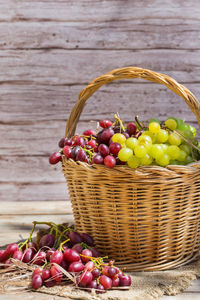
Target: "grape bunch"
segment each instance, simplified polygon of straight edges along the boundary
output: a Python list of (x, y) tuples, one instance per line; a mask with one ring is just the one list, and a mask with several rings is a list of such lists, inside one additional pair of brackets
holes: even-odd
[(62, 154), (68, 159), (72, 159), (75, 161), (79, 161), (90, 164), (103, 164), (111, 169), (117, 165), (127, 165), (131, 168), (136, 168), (140, 166), (157, 165), (163, 167), (170, 165), (186, 165), (200, 159), (200, 143), (195, 139), (196, 133), (195, 127), (188, 124), (182, 120), (177, 118), (171, 117), (163, 122), (157, 119), (151, 119), (146, 126), (138, 120), (138, 117), (135, 118), (136, 122), (131, 122), (125, 125), (118, 115), (115, 115), (115, 121), (103, 120), (99, 122), (101, 129), (100, 131), (88, 130), (84, 131), (82, 135), (76, 135), (71, 138), (62, 138), (59, 143), (60, 151), (52, 154), (49, 159), (50, 164), (55, 164), (62, 160)]
[[(25, 242), (19, 244), (15, 243), (8, 245), (6, 249), (0, 251), (0, 262), (2, 267), (11, 271), (9, 268), (17, 260), (27, 264), (33, 268), (31, 283), (31, 288), (37, 290), (43, 285), (47, 287), (52, 287), (62, 282), (66, 282), (66, 273), (70, 275), (68, 279), (72, 280), (78, 288), (86, 290), (90, 292), (93, 288), (98, 294), (112, 288), (125, 287), (129, 288), (131, 284), (131, 280), (130, 276), (123, 273), (119, 268), (114, 265), (114, 261), (110, 260), (106, 264), (104, 260), (108, 257), (101, 257), (99, 252), (94, 246), (94, 242), (92, 237), (85, 233), (79, 233), (73, 229), (64, 225), (65, 224), (60, 225), (50, 222), (33, 222), (34, 225), (29, 237)], [(33, 242), (32, 237), (36, 224), (45, 224), (49, 226), (49, 230), (41, 236), (37, 234), (37, 239)]]

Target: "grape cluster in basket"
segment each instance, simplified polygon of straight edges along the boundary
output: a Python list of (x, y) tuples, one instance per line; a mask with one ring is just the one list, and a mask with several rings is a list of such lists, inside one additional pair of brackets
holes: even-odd
[[(27, 264), (32, 271), (31, 287), (34, 289), (38, 289), (43, 285), (47, 287), (51, 287), (62, 282), (62, 284), (68, 281), (73, 282), (75, 287), (89, 291), (94, 290), (98, 293), (102, 293), (111, 288), (125, 289), (130, 287), (131, 283), (131, 279), (129, 275), (125, 275), (119, 268), (114, 265), (114, 261), (110, 260), (106, 264), (104, 260), (108, 257), (101, 257), (99, 252), (94, 246), (94, 242), (92, 237), (85, 233), (79, 233), (67, 225), (62, 224), (58, 225), (52, 222), (36, 222), (35, 220), (33, 228), (28, 239), (24, 242), (19, 244), (15, 243), (8, 245), (6, 249), (0, 251), (0, 268), (3, 268), (11, 272), (17, 261)], [(37, 224), (45, 224), (49, 226), (49, 230), (48, 230), (42, 234), (38, 234), (35, 243), (32, 239), (32, 235)], [(19, 266), (22, 270), (22, 265)]]
[(115, 121), (103, 120), (99, 121), (100, 130), (85, 130), (82, 135), (76, 135), (71, 138), (62, 138), (59, 143), (60, 151), (52, 154), (49, 159), (50, 164), (55, 164), (62, 160), (62, 154), (68, 159), (72, 159), (75, 161), (79, 161), (90, 164), (103, 164), (111, 169), (117, 165), (127, 165), (131, 168), (136, 168), (140, 166), (157, 165), (164, 167), (168, 165), (186, 165), (200, 159), (200, 143), (195, 139), (196, 133), (196, 128), (177, 118), (171, 117), (161, 123), (158, 119), (151, 119), (146, 125), (140, 122), (136, 116), (135, 122), (131, 122), (125, 125), (118, 115), (115, 115)]

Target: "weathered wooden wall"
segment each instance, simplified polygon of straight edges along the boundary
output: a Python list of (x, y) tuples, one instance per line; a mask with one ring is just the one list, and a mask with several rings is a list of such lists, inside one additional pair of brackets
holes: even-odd
[[(4, 201), (41, 200), (64, 200), (68, 197), (65, 182), (59, 166), (53, 167), (48, 164), (48, 155), (58, 149), (57, 142), (63, 135), (65, 123), (81, 89), (93, 78), (115, 68), (127, 66), (139, 66), (168, 74), (187, 86), (200, 99), (200, 0), (194, 0), (139, 0), (81, 0), (77, 1), (49, 0), (0, 0), (0, 134), (1, 138), (0, 149), (0, 200)], [(119, 111), (122, 118), (128, 121), (132, 119), (135, 114), (139, 114), (143, 120), (153, 116), (163, 118), (172, 114), (195, 124), (195, 118), (186, 105), (180, 98), (162, 86), (138, 80), (115, 83), (104, 87), (89, 100), (79, 123), (79, 130), (88, 127), (88, 121), (112, 116), (114, 112)], [(95, 128), (95, 121), (90, 125)]]

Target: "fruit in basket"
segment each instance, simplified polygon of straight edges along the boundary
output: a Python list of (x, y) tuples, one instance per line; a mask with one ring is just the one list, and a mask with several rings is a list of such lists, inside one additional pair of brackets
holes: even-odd
[(61, 153), (67, 158), (93, 165), (104, 164), (107, 168), (112, 168), (116, 166), (125, 164), (132, 168), (136, 168), (140, 166), (158, 165), (162, 167), (165, 167), (171, 164), (176, 165), (186, 165), (200, 159), (200, 145), (195, 138), (196, 134), (196, 130), (194, 126), (189, 125), (182, 120), (177, 118), (171, 117), (162, 122), (155, 118), (149, 120), (147, 125), (139, 121), (137, 116), (135, 122), (129, 122), (127, 125), (115, 114), (115, 121), (105, 120), (101, 120), (99, 123), (101, 127), (101, 131), (85, 130), (82, 135), (76, 135), (70, 139), (68, 138), (62, 138), (58, 144), (64, 147), (57, 153), (53, 153), (48, 160), (52, 164), (58, 163), (61, 159)]

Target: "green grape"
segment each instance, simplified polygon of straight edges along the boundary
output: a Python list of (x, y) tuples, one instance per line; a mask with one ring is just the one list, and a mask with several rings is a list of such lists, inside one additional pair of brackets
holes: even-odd
[(125, 145), (129, 148), (133, 150), (135, 147), (136, 146), (138, 145), (138, 139), (133, 137), (131, 137), (127, 139), (125, 143)]
[(179, 147), (175, 145), (170, 145), (170, 147), (169, 145), (166, 153), (170, 156), (171, 160), (172, 158), (173, 160), (178, 158), (180, 154), (180, 150), (181, 151)]
[(159, 144), (153, 144), (149, 152), (149, 153), (153, 158), (157, 159), (164, 154), (163, 147)]
[(163, 152), (166, 153), (169, 145), (165, 144), (160, 144), (163, 149)]
[(140, 158), (144, 156), (145, 156), (145, 155), (147, 152), (147, 148), (143, 145), (139, 145), (134, 148), (134, 152), (136, 157)]
[(185, 160), (185, 163), (186, 165), (193, 162), (194, 161), (192, 157), (193, 156), (188, 155)]
[(161, 129), (157, 134), (157, 138), (156, 138), (158, 143), (165, 143), (168, 139), (168, 132), (165, 130)]
[(148, 131), (144, 131), (141, 136), (145, 136), (143, 135), (150, 136), (153, 144), (154, 143), (156, 142), (156, 137), (157, 135), (147, 130)]
[(165, 121), (165, 126), (170, 129), (173, 130), (175, 130), (177, 127), (177, 123), (175, 119), (170, 118)]
[(168, 140), (170, 144), (175, 145), (177, 146), (181, 144), (181, 139), (178, 134), (177, 134), (173, 132), (172, 131), (169, 135)]
[(150, 136), (148, 135), (141, 135), (140, 137), (139, 135), (138, 141), (140, 145), (152, 144), (152, 140)]
[(153, 161), (150, 155), (147, 153), (148, 154), (144, 154), (146, 155), (144, 156), (140, 159), (141, 165), (150, 165), (152, 162)]
[(135, 156), (131, 156), (128, 160), (127, 163), (130, 168), (137, 168), (140, 164), (140, 159), (139, 158)]
[(159, 164), (159, 165), (164, 167), (168, 165), (169, 165), (170, 159), (169, 155), (165, 154), (163, 154), (163, 155), (156, 159), (157, 164)]
[(186, 130), (190, 130), (189, 125), (183, 122), (178, 126), (178, 130), (185, 131)]
[(193, 138), (193, 133), (189, 130), (186, 130), (179, 132), (182, 133), (183, 136), (187, 139), (188, 139), (192, 140)]
[(149, 124), (153, 122), (157, 122), (157, 123), (161, 124), (161, 121), (160, 120), (156, 118), (151, 118), (153, 119), (150, 119), (148, 123), (149, 123)]
[(191, 150), (190, 146), (186, 144), (181, 144), (179, 148), (184, 151), (188, 154), (190, 154)]
[(172, 118), (176, 120), (177, 124), (177, 129), (180, 129), (182, 125), (183, 123), (184, 125), (184, 121), (182, 119), (176, 118)]
[(192, 133), (194, 138), (196, 135), (196, 128), (194, 126), (190, 125), (189, 124), (190, 130)]
[(160, 130), (160, 124), (156, 122), (153, 122), (149, 124), (149, 131), (153, 133), (158, 133)]
[(126, 138), (123, 134), (119, 133), (117, 133), (112, 136), (112, 141), (115, 142), (119, 143), (120, 144), (124, 144), (126, 140)]
[(133, 155), (133, 151), (131, 149), (127, 148), (122, 148), (118, 153), (118, 157), (120, 160), (125, 162), (128, 161), (129, 158)]
[(185, 151), (181, 150), (180, 149), (180, 153), (177, 159), (178, 161), (183, 162), (184, 162), (187, 156), (187, 153)]

